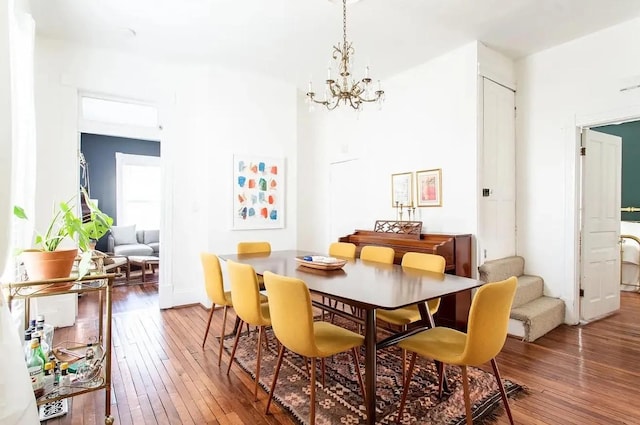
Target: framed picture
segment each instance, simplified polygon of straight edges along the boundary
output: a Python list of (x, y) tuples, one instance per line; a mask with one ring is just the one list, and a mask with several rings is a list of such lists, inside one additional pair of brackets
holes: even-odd
[(285, 174), (283, 158), (271, 158), (259, 156), (243, 155), (234, 155), (233, 160), (234, 164), (233, 185), (233, 230), (252, 229), (272, 229), (284, 227), (284, 216)]
[(416, 171), (417, 201), (417, 207), (438, 207), (442, 206), (442, 192), (441, 169), (432, 169), (430, 170)]
[(392, 207), (397, 207), (401, 205), (408, 206), (413, 203), (413, 191), (412, 172), (392, 174), (391, 188), (392, 190)]

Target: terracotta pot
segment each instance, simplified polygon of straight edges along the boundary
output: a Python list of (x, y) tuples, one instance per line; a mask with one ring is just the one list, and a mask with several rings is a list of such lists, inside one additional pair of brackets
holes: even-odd
[(71, 273), (75, 259), (78, 252), (77, 248), (68, 250), (52, 251), (28, 250), (22, 252), (21, 257), (24, 263), (29, 280), (39, 280), (69, 277)]

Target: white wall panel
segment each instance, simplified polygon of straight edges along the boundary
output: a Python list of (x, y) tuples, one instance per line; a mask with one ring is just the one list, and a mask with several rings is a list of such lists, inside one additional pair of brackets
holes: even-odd
[[(423, 221), (423, 232), (455, 232), (476, 234), (477, 228), (477, 161), (477, 43), (474, 42), (429, 62), (382, 81), (387, 96), (383, 109), (379, 112), (374, 106), (358, 115), (352, 110), (344, 108), (329, 112), (318, 109), (306, 118), (301, 118), (306, 124), (304, 130), (305, 140), (300, 140), (299, 155), (301, 164), (310, 164), (317, 160), (313, 170), (305, 170), (305, 178), (316, 183), (323, 206), (300, 205), (300, 249), (326, 250), (328, 243), (335, 240), (335, 235), (313, 233), (309, 238), (303, 236), (311, 226), (326, 229), (344, 229), (345, 222), (349, 228), (372, 229), (376, 219), (396, 219), (396, 211), (391, 205), (391, 174), (437, 168), (442, 168), (443, 206), (438, 208), (421, 208), (416, 210), (416, 219)], [(349, 173), (343, 180), (326, 183), (331, 173), (331, 164), (346, 159), (358, 159), (348, 165)], [(301, 101), (299, 115), (310, 114)], [(349, 203), (335, 203), (340, 199), (350, 199)], [(332, 217), (341, 223), (329, 223)]]
[[(297, 190), (296, 109), (296, 92), (293, 86), (272, 79), (249, 73), (240, 73), (212, 66), (155, 62), (144, 58), (101, 49), (88, 49), (49, 40), (38, 39), (36, 55), (36, 101), (38, 134), (37, 223), (43, 223), (52, 202), (69, 198), (77, 189), (78, 169), (76, 155), (78, 148), (78, 91), (152, 103), (158, 106), (163, 129), (161, 139), (161, 157), (163, 170), (164, 224), (161, 228), (162, 240), (160, 278), (161, 292), (160, 303), (162, 307), (194, 302), (206, 302), (198, 253), (204, 250), (219, 253), (235, 252), (236, 242), (248, 239), (268, 239), (276, 249), (295, 248), (297, 231), (295, 194)], [(286, 221), (284, 229), (261, 231), (231, 231), (232, 205), (232, 157), (235, 152), (286, 157), (287, 181)]]

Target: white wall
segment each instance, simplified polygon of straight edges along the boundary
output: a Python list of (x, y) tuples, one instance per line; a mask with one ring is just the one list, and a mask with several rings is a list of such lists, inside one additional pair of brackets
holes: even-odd
[(620, 92), (621, 88), (633, 81), (640, 84), (640, 56), (637, 51), (640, 44), (640, 19), (636, 19), (528, 57), (517, 64), (518, 91), (517, 95), (518, 239), (519, 254), (526, 259), (526, 272), (541, 275), (545, 281), (545, 294), (562, 297), (567, 303), (567, 323), (577, 323), (579, 315), (576, 293), (578, 282), (577, 264), (579, 256), (577, 250), (577, 174), (578, 166), (576, 124), (640, 116), (640, 90)]
[[(329, 243), (356, 229), (372, 229), (376, 219), (396, 219), (396, 211), (391, 205), (391, 174), (437, 168), (442, 168), (443, 207), (417, 209), (416, 219), (423, 221), (423, 232), (477, 233), (477, 163), (477, 43), (473, 42), (431, 61), (383, 81), (387, 101), (380, 112), (373, 106), (359, 115), (346, 106), (330, 112), (318, 109), (310, 114), (303, 100), (304, 94), (299, 92), (299, 198), (298, 202), (299, 222), (298, 246), (302, 249), (325, 251)], [(347, 177), (331, 183), (331, 176)]]
[[(38, 138), (37, 225), (41, 225), (49, 213), (49, 206), (54, 201), (67, 198), (75, 192), (78, 184), (78, 139), (77, 100), (78, 90), (151, 102), (158, 106), (163, 127), (161, 152), (163, 172), (164, 198), (160, 279), (160, 307), (206, 301), (198, 252), (205, 250), (218, 253), (235, 252), (236, 241), (252, 239), (269, 239), (275, 249), (294, 248), (296, 243), (297, 214), (295, 201), (297, 160), (296, 145), (296, 92), (293, 86), (254, 74), (234, 72), (210, 66), (191, 64), (158, 63), (144, 58), (107, 50), (82, 48), (50, 40), (38, 39), (36, 54), (36, 105)], [(287, 178), (286, 225), (284, 229), (261, 231), (231, 231), (232, 215), (232, 153), (246, 153), (286, 157)]]

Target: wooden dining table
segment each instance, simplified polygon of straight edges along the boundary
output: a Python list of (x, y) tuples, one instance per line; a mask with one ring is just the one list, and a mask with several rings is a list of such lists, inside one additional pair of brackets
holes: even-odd
[[(410, 334), (417, 332), (433, 323), (433, 319), (424, 305), (425, 301), (465, 291), (481, 286), (483, 282), (478, 280), (449, 274), (436, 273), (395, 265), (389, 265), (357, 259), (348, 261), (342, 268), (335, 270), (320, 270), (307, 267), (295, 259), (306, 256), (325, 255), (313, 252), (296, 250), (287, 250), (256, 254), (229, 254), (219, 256), (224, 260), (230, 260), (251, 265), (260, 276), (266, 271), (303, 280), (312, 293), (331, 298), (360, 309), (364, 312), (365, 358), (365, 381), (367, 424), (376, 424), (376, 398), (377, 350), (393, 344)], [(405, 333), (399, 333), (380, 341), (376, 341), (376, 309), (396, 309), (418, 303), (423, 319), (419, 326)]]

